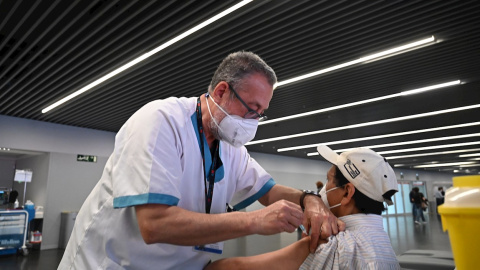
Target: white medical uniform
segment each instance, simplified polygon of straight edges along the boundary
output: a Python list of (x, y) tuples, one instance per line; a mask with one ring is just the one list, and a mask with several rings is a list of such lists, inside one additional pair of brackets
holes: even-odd
[[(116, 136), (114, 152), (108, 160), (101, 178), (83, 205), (79, 213), (70, 239), (58, 269), (202, 269), (210, 259), (209, 253), (196, 251), (190, 246), (179, 246), (167, 244), (145, 244), (140, 233), (135, 214), (135, 205), (150, 204), (163, 204), (177, 206), (194, 212), (205, 213), (204, 175), (195, 109), (197, 98), (170, 98), (151, 102), (139, 110), (125, 123)], [(253, 159), (249, 155), (245, 147), (235, 148), (221, 141), (220, 146), (220, 158), (223, 165), (216, 171), (211, 213), (226, 213), (226, 203), (232, 204), (237, 209), (245, 208), (269, 191), (275, 183), (269, 174)], [(202, 139), (205, 149), (206, 169), (210, 168), (212, 158), (206, 141)]]

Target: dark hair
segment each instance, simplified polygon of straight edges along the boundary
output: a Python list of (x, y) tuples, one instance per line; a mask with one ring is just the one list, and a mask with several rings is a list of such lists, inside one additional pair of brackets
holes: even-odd
[[(367, 214), (374, 214), (381, 215), (382, 211), (386, 210), (383, 203), (372, 199), (368, 197), (362, 193), (355, 187), (355, 192), (353, 196), (354, 201), (356, 206), (362, 213)], [(335, 179), (336, 179), (335, 183), (337, 187), (346, 185), (346, 184), (350, 183), (341, 172), (336, 165), (336, 172)]]
[(19, 194), (18, 193), (16, 190), (14, 190), (10, 192), (9, 197), (9, 203), (15, 203), (16, 199), (17, 199)]
[(317, 188), (320, 189), (324, 186), (323, 182), (319, 181), (317, 181), (316, 184)]
[[(277, 78), (272, 68), (265, 63), (258, 55), (251, 52), (241, 51), (239, 52), (231, 53), (221, 62), (214, 74), (210, 83), (208, 91), (211, 93), (219, 82), (225, 81), (231, 85), (235, 90), (240, 86), (242, 79), (250, 75), (258, 73), (262, 74), (272, 86), (277, 82)], [(233, 99), (233, 92), (232, 97)]]

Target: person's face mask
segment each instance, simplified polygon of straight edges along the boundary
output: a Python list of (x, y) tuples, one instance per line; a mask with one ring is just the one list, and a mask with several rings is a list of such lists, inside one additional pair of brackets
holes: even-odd
[(255, 136), (258, 125), (258, 120), (254, 119), (246, 119), (236, 115), (230, 115), (211, 98), (213, 102), (226, 116), (218, 123), (214, 116), (212, 114), (210, 110), (208, 99), (207, 100), (207, 107), (211, 117), (218, 129), (218, 133), (220, 140), (224, 141), (237, 148), (244, 145), (248, 142), (252, 140)]
[(327, 197), (327, 193), (336, 189), (341, 188), (341, 186), (339, 187), (335, 187), (331, 189), (327, 190), (326, 189), (326, 185), (324, 185), (320, 191), (319, 193), (321, 197), (321, 198), (326, 206), (330, 209), (337, 207), (341, 205), (341, 202), (335, 205), (331, 206), (329, 204)]

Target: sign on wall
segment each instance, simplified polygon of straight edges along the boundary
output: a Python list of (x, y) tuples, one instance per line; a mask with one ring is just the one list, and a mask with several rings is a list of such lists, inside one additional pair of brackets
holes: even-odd
[(77, 161), (88, 162), (92, 162), (96, 163), (97, 161), (97, 156), (85, 155), (77, 155)]

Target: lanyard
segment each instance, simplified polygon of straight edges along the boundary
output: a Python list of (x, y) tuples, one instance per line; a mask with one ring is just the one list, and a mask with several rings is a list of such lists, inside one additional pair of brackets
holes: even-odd
[[(211, 205), (213, 194), (217, 160), (219, 156), (219, 141), (217, 140), (214, 141), (215, 152), (212, 158), (212, 162), (211, 166), (209, 170), (208, 176), (206, 175), (204, 147), (204, 140), (202, 119), (201, 110), (201, 102), (199, 97), (197, 101), (196, 116), (197, 114), (197, 126), (200, 139), (200, 147), (202, 156), (203, 166), (204, 181), (205, 201), (205, 212), (210, 214)], [(208, 188), (208, 192), (207, 189), (207, 176), (209, 181)]]

